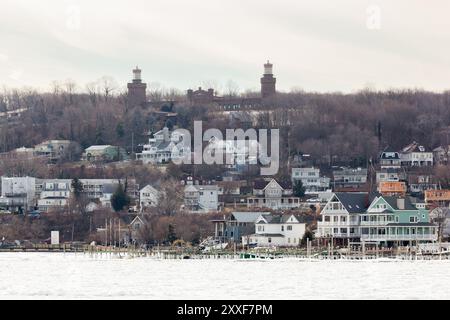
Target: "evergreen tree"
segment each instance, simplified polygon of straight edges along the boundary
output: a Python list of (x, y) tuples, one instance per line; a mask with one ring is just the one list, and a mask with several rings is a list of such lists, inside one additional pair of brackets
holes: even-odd
[(171, 120), (170, 119), (166, 121), (165, 125), (169, 130), (173, 130), (173, 124)]
[(117, 124), (116, 129), (116, 133), (119, 138), (123, 138), (125, 135), (125, 131), (124, 126), (122, 122), (121, 122)]
[(119, 185), (114, 193), (111, 197), (111, 204), (114, 210), (114, 211), (118, 212), (121, 211), (130, 204), (130, 200), (123, 187), (121, 183)]
[(301, 180), (297, 180), (294, 185), (293, 191), (294, 195), (294, 196), (299, 197), (303, 197), (305, 194), (305, 189)]
[(81, 181), (77, 178), (74, 178), (72, 181), (71, 186), (73, 190), (74, 195), (76, 199), (79, 199), (83, 191), (83, 185)]
[(314, 239), (314, 233), (311, 231), (307, 229), (305, 232), (301, 242), (303, 246), (307, 244), (307, 240), (308, 238), (310, 242), (311, 241)]
[(172, 243), (177, 240), (177, 236), (175, 231), (175, 227), (171, 224), (169, 224), (168, 229), (167, 241), (170, 243)]

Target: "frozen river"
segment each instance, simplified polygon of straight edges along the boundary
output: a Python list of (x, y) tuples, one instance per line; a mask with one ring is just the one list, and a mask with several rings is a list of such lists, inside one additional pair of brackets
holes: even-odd
[(83, 254), (43, 253), (0, 253), (0, 299), (18, 298), (25, 299), (205, 299), (450, 299), (450, 261), (400, 261), (396, 262), (368, 261), (301, 261), (292, 259), (259, 261), (227, 260), (157, 260), (149, 258), (122, 259), (114, 258), (93, 258)]

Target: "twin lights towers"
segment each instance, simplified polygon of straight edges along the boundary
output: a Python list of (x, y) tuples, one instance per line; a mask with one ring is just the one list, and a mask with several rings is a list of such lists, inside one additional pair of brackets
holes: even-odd
[[(137, 66), (133, 71), (133, 77), (132, 82), (127, 84), (128, 92), (128, 103), (131, 105), (142, 105), (147, 103), (146, 92), (147, 84), (142, 82), (141, 74), (141, 70)], [(268, 61), (264, 66), (264, 74), (260, 80), (261, 86), (261, 96), (263, 99), (273, 97), (276, 93), (276, 79), (273, 75), (273, 65)]]

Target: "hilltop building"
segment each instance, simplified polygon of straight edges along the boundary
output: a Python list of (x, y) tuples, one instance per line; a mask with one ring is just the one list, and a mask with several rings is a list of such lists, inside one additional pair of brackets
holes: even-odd
[(275, 96), (276, 92), (276, 78), (274, 78), (273, 73), (273, 64), (271, 64), (268, 60), (267, 62), (264, 66), (264, 73), (262, 78), (261, 79), (261, 96), (264, 100), (264, 98), (269, 98)]
[(144, 105), (147, 103), (146, 92), (146, 87), (147, 87), (146, 83), (143, 83), (141, 77), (141, 69), (139, 69), (136, 65), (136, 67), (133, 71), (133, 77), (132, 82), (127, 84), (128, 92), (127, 99), (130, 106), (140, 105)]

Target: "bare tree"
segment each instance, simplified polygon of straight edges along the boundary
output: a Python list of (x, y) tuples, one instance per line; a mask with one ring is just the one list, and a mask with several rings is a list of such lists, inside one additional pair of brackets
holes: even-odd
[(438, 207), (433, 210), (432, 210), (430, 214), (432, 222), (438, 225), (438, 241), (441, 242), (448, 231), (447, 228), (447, 223), (448, 219), (450, 216), (450, 208), (444, 207)]
[(118, 84), (116, 80), (112, 77), (108, 76), (104, 76), (98, 80), (99, 85), (103, 93), (104, 99), (107, 103), (112, 94), (114, 90), (118, 89)]
[(160, 189), (158, 195), (158, 202), (156, 210), (159, 214), (168, 216), (172, 216), (178, 213), (183, 200), (182, 186), (175, 179), (171, 179), (165, 181), (161, 183)]

